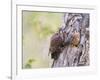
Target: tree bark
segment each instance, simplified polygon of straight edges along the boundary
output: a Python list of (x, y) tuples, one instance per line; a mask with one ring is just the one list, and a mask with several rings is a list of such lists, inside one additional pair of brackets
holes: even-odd
[[(80, 66), (88, 66), (90, 62), (89, 59), (89, 14), (81, 13), (65, 13), (64, 18), (64, 22), (62, 27), (61, 27), (63, 31), (64, 31), (69, 35), (66, 35), (65, 40), (66, 43), (69, 42), (69, 44), (65, 46), (63, 50), (60, 54), (58, 58), (59, 59), (54, 60), (52, 66), (53, 67), (65, 67)], [(71, 36), (74, 30), (75, 28), (78, 32), (79, 30), (80, 36), (80, 41), (78, 45), (79, 46), (72, 46), (71, 41), (72, 41), (71, 38), (73, 36)]]

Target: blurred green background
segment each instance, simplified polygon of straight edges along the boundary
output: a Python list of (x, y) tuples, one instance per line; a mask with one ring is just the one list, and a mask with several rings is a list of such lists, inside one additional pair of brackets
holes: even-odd
[(24, 69), (26, 68), (30, 69), (31, 68), (49, 68), (51, 66), (52, 62), (50, 55), (48, 56), (49, 49), (50, 39), (53, 34), (57, 31), (58, 31), (59, 27), (61, 27), (63, 13), (46, 12), (38, 12), (28, 11), (24, 11), (22, 12), (23, 22), (22, 20), (23, 24), (23, 36), (22, 34), (23, 40), (23, 59), (22, 63), (23, 63), (22, 65)]

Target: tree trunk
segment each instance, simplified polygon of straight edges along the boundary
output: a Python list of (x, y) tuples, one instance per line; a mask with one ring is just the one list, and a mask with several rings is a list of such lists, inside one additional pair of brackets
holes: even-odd
[[(64, 47), (64, 48), (57, 59), (56, 60), (54, 59), (52, 66), (53, 67), (65, 67), (80, 66), (88, 66), (90, 62), (89, 59), (89, 14), (81, 13), (65, 13), (64, 18), (64, 22), (62, 27), (60, 28), (68, 34), (68, 35), (65, 36), (65, 40), (66, 44), (68, 42), (70, 43)], [(75, 29), (80, 33), (80, 41), (78, 45), (77, 46), (73, 46), (71, 43), (72, 39), (70, 38), (73, 36), (71, 36), (73, 32)]]

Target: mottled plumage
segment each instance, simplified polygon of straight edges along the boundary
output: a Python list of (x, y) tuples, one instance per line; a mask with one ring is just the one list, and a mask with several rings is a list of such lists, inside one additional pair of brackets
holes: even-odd
[(62, 37), (60, 33), (55, 33), (51, 38), (49, 52), (51, 53), (51, 57), (54, 59), (57, 59), (62, 50), (62, 49), (64, 46), (64, 42)]
[(78, 45), (80, 41), (80, 33), (75, 31), (72, 36), (72, 39), (71, 44), (74, 46), (78, 46)]

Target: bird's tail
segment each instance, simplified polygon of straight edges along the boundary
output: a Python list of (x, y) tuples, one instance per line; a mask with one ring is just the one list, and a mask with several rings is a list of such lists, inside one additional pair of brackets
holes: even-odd
[(52, 69), (54, 66), (54, 64), (55, 60), (54, 60), (51, 66)]

